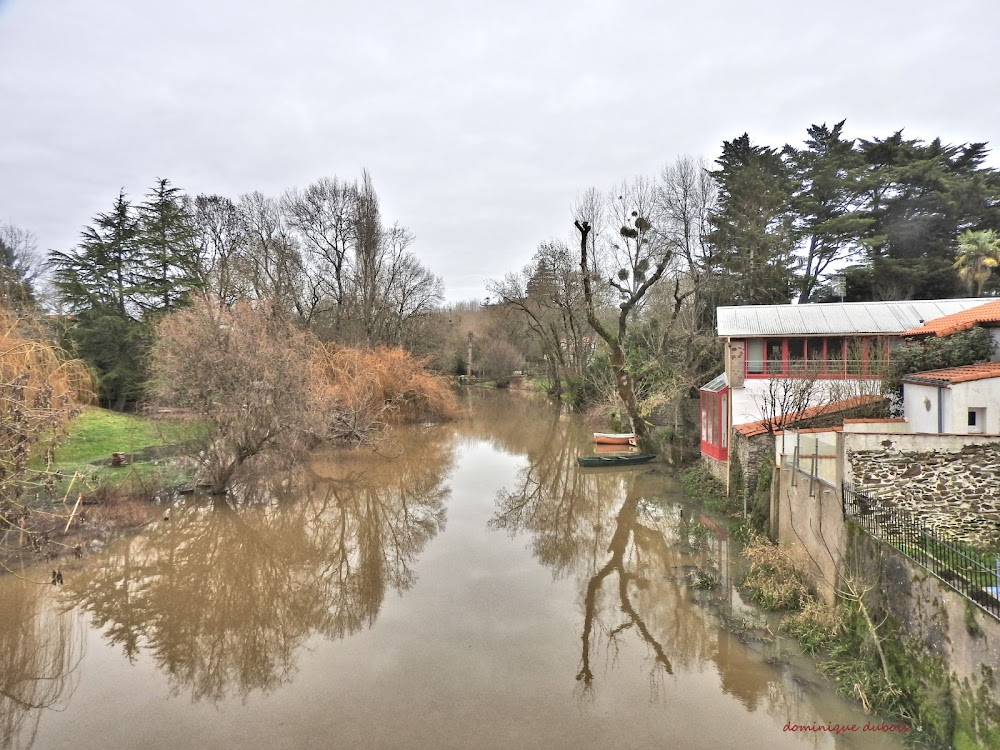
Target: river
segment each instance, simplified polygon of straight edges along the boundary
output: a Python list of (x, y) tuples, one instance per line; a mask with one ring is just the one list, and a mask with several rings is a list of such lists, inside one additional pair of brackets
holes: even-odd
[[(0, 580), (0, 746), (45, 748), (593, 748), (901, 748), (899, 737), (862, 730), (878, 721), (836, 696), (791, 644), (764, 636), (768, 622), (739, 600), (726, 533), (686, 498), (665, 466), (621, 470), (577, 469), (575, 456), (593, 451), (583, 422), (535, 397), (474, 391), (466, 396), (471, 416), (454, 424), (397, 429), (379, 451), (329, 451), (293, 471), (276, 472), (243, 488), (227, 501), (185, 497), (138, 535), (117, 541), (64, 567), (64, 586), (38, 586), (8, 575)], [(704, 590), (691, 584), (698, 569), (719, 585)], [(824, 731), (832, 724), (857, 727), (855, 731)], [(24, 571), (27, 578), (44, 578), (44, 569)], [(821, 730), (788, 731), (788, 722)]]

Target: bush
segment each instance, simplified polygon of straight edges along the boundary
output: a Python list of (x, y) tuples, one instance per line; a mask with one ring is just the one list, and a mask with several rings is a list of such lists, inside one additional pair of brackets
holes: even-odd
[(989, 361), (994, 353), (995, 345), (987, 329), (978, 327), (941, 337), (932, 337), (925, 340), (909, 340), (893, 352), (887, 387), (894, 392), (902, 389), (901, 378), (912, 373), (975, 364)]
[(731, 498), (727, 497), (724, 485), (716, 478), (702, 462), (699, 461), (682, 471), (680, 476), (682, 485), (686, 495), (690, 498), (701, 503), (712, 510), (730, 515), (735, 514), (739, 510), (735, 501)]
[(804, 652), (813, 654), (834, 642), (842, 628), (842, 616), (840, 610), (814, 599), (807, 602), (800, 611), (790, 615), (783, 620), (780, 626), (781, 630), (790, 634), (797, 638)]
[(751, 591), (751, 599), (764, 609), (773, 610), (799, 609), (812, 599), (812, 596), (805, 571), (790, 555), (788, 551), (773, 544), (761, 535), (753, 534), (743, 550), (743, 556), (749, 563), (749, 569), (742, 584)]
[(525, 364), (525, 360), (519, 351), (505, 340), (491, 339), (484, 344), (481, 350), (479, 365), (484, 378), (494, 381), (497, 388), (505, 388), (509, 386), (515, 372), (522, 369)]
[(359, 349), (327, 347), (272, 307), (242, 303), (225, 309), (202, 299), (190, 308), (169, 314), (157, 327), (158, 338), (152, 352), (153, 394), (166, 402), (195, 411), (204, 427), (201, 456), (212, 491), (223, 493), (245, 460), (261, 454), (290, 453), (328, 437), (356, 443), (374, 443), (388, 424), (448, 418), (457, 414), (457, 403), (446, 378), (429, 373), (423, 361), (398, 348)]
[(458, 414), (458, 403), (447, 378), (431, 373), (426, 367), (426, 361), (415, 357), (403, 349), (380, 347), (372, 350), (330, 347), (317, 350), (313, 363), (314, 377), (323, 409), (329, 416), (333, 437), (361, 443), (372, 430), (379, 431), (386, 425), (452, 419)]
[(33, 452), (46, 466), (52, 456), (52, 448), (64, 435), (67, 422), (77, 411), (80, 403), (92, 394), (90, 373), (82, 362), (68, 359), (60, 349), (48, 341), (40, 328), (0, 306), (0, 552), (6, 551), (7, 532), (28, 528), (29, 537), (35, 538), (25, 499), (29, 485), (51, 485), (55, 478), (45, 471), (29, 469)]

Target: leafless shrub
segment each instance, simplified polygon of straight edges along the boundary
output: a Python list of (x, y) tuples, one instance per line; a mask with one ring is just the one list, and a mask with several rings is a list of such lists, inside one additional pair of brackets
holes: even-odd
[(778, 610), (799, 608), (812, 598), (807, 575), (803, 566), (796, 561), (787, 550), (773, 544), (761, 535), (753, 534), (748, 541), (743, 553), (750, 566), (743, 583), (751, 592), (753, 600), (765, 609)]

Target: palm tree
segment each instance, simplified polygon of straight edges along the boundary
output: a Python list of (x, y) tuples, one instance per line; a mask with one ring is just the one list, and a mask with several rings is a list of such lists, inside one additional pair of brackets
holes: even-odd
[(953, 265), (962, 281), (967, 284), (970, 296), (975, 297), (980, 295), (984, 283), (990, 276), (994, 267), (1000, 264), (1000, 236), (992, 229), (978, 231), (966, 230), (958, 236), (959, 248)]

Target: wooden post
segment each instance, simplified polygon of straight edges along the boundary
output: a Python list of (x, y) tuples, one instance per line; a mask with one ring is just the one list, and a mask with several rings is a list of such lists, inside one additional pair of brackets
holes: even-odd
[(64, 534), (68, 533), (71, 523), (80, 504), (82, 500), (82, 493), (78, 493), (78, 497), (70, 516), (64, 529)]

